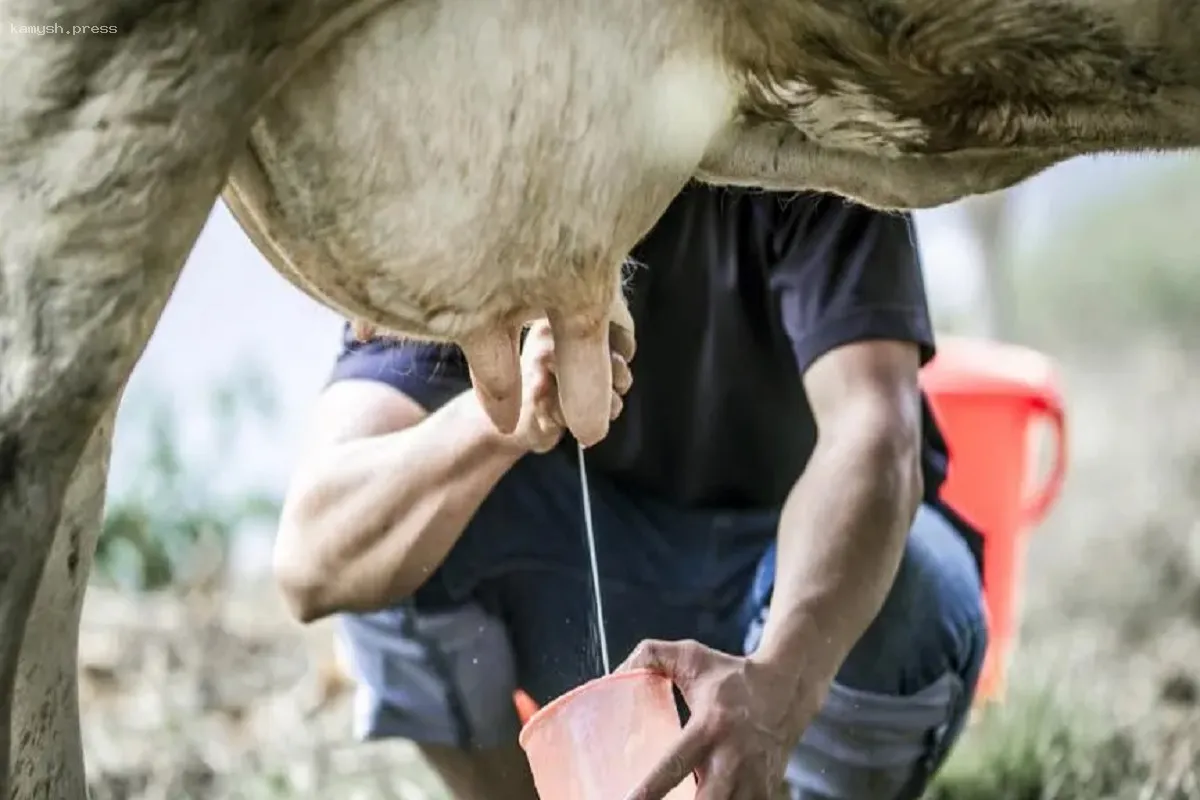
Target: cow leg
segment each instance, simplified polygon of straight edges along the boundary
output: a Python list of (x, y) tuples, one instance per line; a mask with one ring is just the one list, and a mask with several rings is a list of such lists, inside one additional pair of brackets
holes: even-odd
[[(0, 468), (0, 796), (73, 800), (85, 797), (74, 689), (74, 649), (79, 623), (72, 608), (87, 582), (88, 558), (99, 516), (89, 507), (103, 487), (105, 442), (85, 447), (140, 355), (220, 186), (220, 172), (210, 163), (170, 188), (143, 164), (119, 165), (110, 148), (132, 148), (154, 157), (128, 140), (140, 131), (133, 129), (82, 153), (66, 152), (48, 141), (45, 154), (35, 145), (13, 159), (10, 141), (3, 142), (0, 193), (0, 287)], [(32, 646), (21, 663), (24, 689), (39, 694), (20, 698), (17, 725), (13, 726), (14, 684), (21, 647), (36, 598), (42, 604), (28, 638)], [(39, 599), (38, 586), (57, 537), (67, 549), (65, 577), (56, 563)], [(78, 173), (56, 170), (50, 163), (56, 157), (78, 164)], [(9, 784), (8, 759), (15, 753), (21, 770)], [(112, 165), (111, 179), (95, 175), (97, 161)], [(93, 193), (92, 181), (106, 187), (107, 196)], [(64, 498), (82, 505), (63, 510)], [(35, 188), (38, 176), (44, 176), (49, 186)], [(176, 171), (175, 165), (165, 164), (164, 177)], [(48, 642), (46, 637), (64, 637), (68, 641)], [(79, 489), (69, 493), (73, 475)], [(42, 745), (49, 749), (28, 759)]]
[[(312, 17), (312, 4), (238, 0), (161, 3), (154, 0), (0, 0), (0, 20), (17, 28), (0, 37), (0, 403), (0, 797), (76, 800), (85, 796), (76, 711), (70, 689), (58, 713), (41, 713), (51, 696), (21, 697), (18, 727), (12, 726), (18, 658), (41, 577), (61, 527), (66, 562), (51, 565), (35, 624), (51, 627), (30, 631), (29, 660), (21, 664), (22, 688), (40, 693), (73, 681), (77, 617), (71, 608), (87, 581), (88, 559), (84, 554), (96, 532), (93, 506), (105, 473), (102, 418), (113, 406), (146, 342), (222, 185), (234, 151), (244, 142), (253, 108), (278, 72), (279, 53), (303, 35), (304, 14)], [(8, 762), (15, 751), (22, 772), (11, 782)], [(62, 511), (74, 475), (76, 507)], [(41, 35), (19, 32), (23, 24), (44, 26)], [(49, 747), (46, 756), (29, 757), (40, 741)]]
[(60, 517), (26, 629), (20, 655), (13, 698), (12, 798), (86, 798), (86, 781), (82, 770), (73, 767), (83, 763), (78, 704), (77, 655), (80, 614), (103, 510), (115, 408), (105, 416), (89, 440), (67, 488)]

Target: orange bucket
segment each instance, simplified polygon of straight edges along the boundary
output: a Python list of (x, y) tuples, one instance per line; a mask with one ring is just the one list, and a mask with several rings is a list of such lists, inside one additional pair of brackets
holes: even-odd
[[(978, 694), (980, 702), (1004, 697), (1008, 665), (1015, 639), (1027, 533), (1046, 516), (1060, 493), (1066, 466), (1065, 412), (1058, 377), (1051, 359), (1029, 348), (987, 341), (946, 337), (939, 340), (937, 357), (922, 370), (921, 381), (950, 452), (949, 472), (940, 497), (981, 532), (984, 540), (984, 593), (989, 622), (990, 644), (981, 675)], [(1054, 456), (1051, 469), (1038, 490), (1028, 494), (1031, 472), (1030, 433), (1037, 421), (1049, 422), (1054, 435)]]
[[(681, 724), (669, 678), (649, 670), (632, 670), (595, 679), (563, 695), (536, 712), (523, 727), (518, 740), (526, 753), (539, 797), (545, 800), (613, 800), (627, 796), (649, 773), (681, 734)], [(690, 776), (667, 796), (666, 800), (694, 800), (696, 789), (694, 779)]]

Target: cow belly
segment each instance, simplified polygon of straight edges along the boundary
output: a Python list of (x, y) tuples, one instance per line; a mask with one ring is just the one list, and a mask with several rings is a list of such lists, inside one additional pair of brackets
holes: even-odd
[(430, 338), (459, 339), (503, 321), (532, 318), (552, 309), (568, 314), (608, 307), (619, 263), (693, 173), (704, 152), (732, 115), (736, 91), (717, 54), (716, 39), (697, 11), (624, 0), (415, 1), (390, 6), (314, 60), (267, 105), (251, 136), (250, 155), (232, 177), (240, 201), (233, 208), (245, 226), (259, 229), (256, 241), (289, 278), (347, 315), (364, 317), (393, 331)]

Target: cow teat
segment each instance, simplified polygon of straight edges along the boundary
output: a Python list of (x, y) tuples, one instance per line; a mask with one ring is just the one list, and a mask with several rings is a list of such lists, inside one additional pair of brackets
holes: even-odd
[(551, 313), (549, 318), (555, 342), (555, 358), (560, 402), (568, 428), (584, 448), (596, 444), (606, 436), (609, 430), (612, 392), (612, 366), (610, 358), (608, 317), (590, 319)]
[(521, 414), (522, 384), (519, 351), (519, 327), (501, 327), (465, 339), (460, 346), (467, 360), (473, 385), (480, 404), (500, 433), (511, 433), (516, 429)]

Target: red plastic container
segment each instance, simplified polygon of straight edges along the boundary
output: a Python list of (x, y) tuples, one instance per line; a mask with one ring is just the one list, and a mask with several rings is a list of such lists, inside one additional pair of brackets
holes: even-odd
[[(950, 469), (941, 494), (946, 503), (979, 529), (984, 538), (985, 598), (990, 627), (990, 644), (980, 681), (978, 701), (1001, 699), (1006, 689), (1008, 665), (1016, 635), (1027, 534), (1045, 517), (1059, 496), (1066, 469), (1066, 420), (1059, 378), (1050, 358), (1029, 348), (988, 341), (947, 337), (939, 340), (937, 357), (922, 370), (921, 380), (950, 451)], [(1038, 488), (1031, 492), (1031, 434), (1039, 423), (1048, 423), (1053, 433), (1055, 450), (1051, 469)]]
[[(650, 772), (681, 734), (682, 729), (669, 678), (649, 670), (632, 670), (602, 677), (576, 688), (536, 711), (523, 727), (519, 739), (529, 761), (538, 795), (545, 800), (618, 800), (634, 789)], [(694, 800), (697, 787), (691, 775), (668, 795), (666, 800)]]

